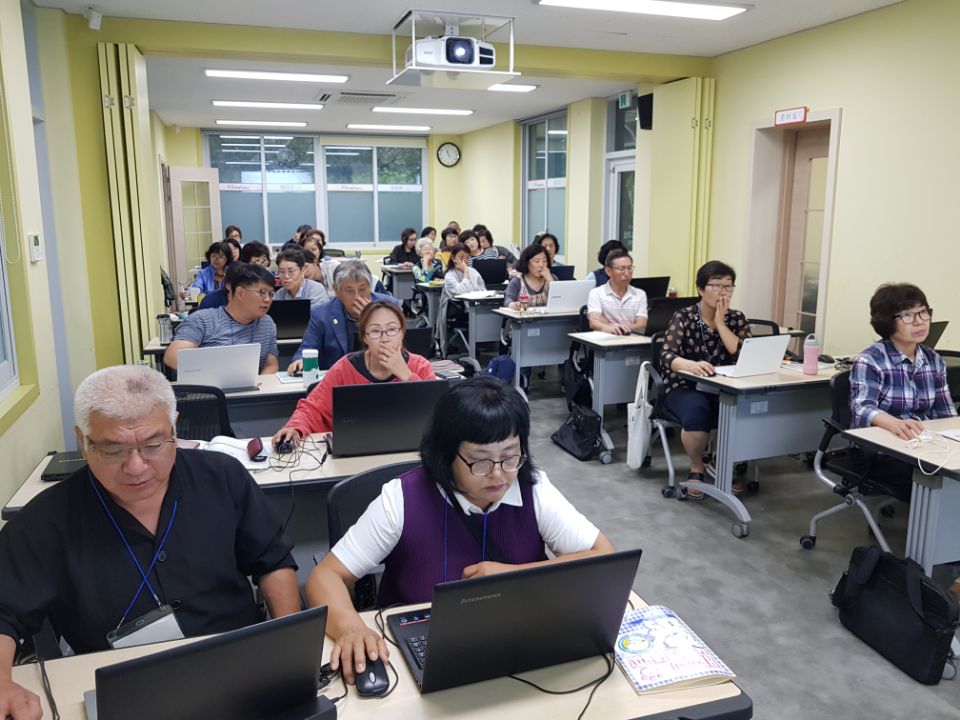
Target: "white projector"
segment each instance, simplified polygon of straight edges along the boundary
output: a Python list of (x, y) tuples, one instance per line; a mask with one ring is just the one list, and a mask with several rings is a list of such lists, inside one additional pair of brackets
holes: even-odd
[(428, 37), (415, 41), (414, 45), (407, 48), (405, 59), (407, 68), (413, 65), (413, 56), (415, 48), (417, 66), (427, 66), (445, 68), (470, 67), (493, 67), (495, 63), (495, 51), (494, 46), (471, 37), (455, 36), (445, 36), (437, 38)]

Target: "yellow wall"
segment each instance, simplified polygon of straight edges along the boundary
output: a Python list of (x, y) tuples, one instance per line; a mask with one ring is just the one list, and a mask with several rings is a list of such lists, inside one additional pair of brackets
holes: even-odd
[[(960, 318), (954, 269), (960, 256), (955, 208), (960, 191), (957, 173), (960, 144), (955, 122), (960, 113), (960, 96), (955, 90), (955, 72), (960, 66), (960, 4), (954, 0), (911, 0), (873, 12), (724, 56), (714, 61), (717, 95), (710, 254), (737, 264), (742, 262), (751, 184), (752, 125), (772, 118), (776, 109), (800, 105), (816, 110), (842, 109), (825, 334), (828, 352), (855, 352), (875, 339), (868, 325), (868, 299), (880, 282), (907, 281), (921, 285), (940, 319)], [(960, 322), (953, 322), (941, 344), (946, 348), (960, 346)]]
[(179, 167), (203, 167), (203, 158), (201, 136), (201, 131), (197, 128), (182, 128), (175, 126), (166, 126), (164, 130), (165, 152), (164, 158), (168, 165)]
[[(9, 258), (19, 255), (21, 264), (26, 262), (27, 290), (32, 338), (26, 334), (17, 336), (16, 342), (33, 343), (35, 349), (39, 389), (39, 395), (0, 437), (0, 454), (4, 459), (4, 472), (0, 474), (0, 498), (8, 499), (47, 451), (60, 446), (59, 405), (51, 314), (49, 300), (46, 263), (27, 263), (27, 249), (24, 239), (26, 232), (39, 232), (43, 228), (25, 52), (19, 0), (0, 0), (0, 60), (7, 103), (8, 119), (21, 218), (20, 238), (7, 238)], [(14, 308), (14, 313), (23, 312), (24, 307)]]
[[(464, 185), (467, 174), (466, 170), (468, 159), (463, 155), (464, 141), (461, 135), (430, 135), (427, 148), (429, 193), (428, 202), (428, 216), (425, 224), (434, 225), (438, 230), (438, 243), (439, 241), (439, 232), (453, 220), (463, 223), (462, 218), (466, 217)], [(448, 168), (439, 163), (437, 159), (437, 150), (444, 142), (452, 142), (461, 149), (461, 161), (455, 166)]]
[(454, 189), (460, 193), (461, 201), (460, 214), (441, 220), (444, 225), (455, 218), (464, 229), (479, 223), (489, 226), (497, 245), (519, 245), (520, 241), (515, 220), (519, 213), (519, 181), (515, 178), (520, 149), (519, 130), (515, 122), (507, 122), (466, 134), (462, 138), (462, 169)]
[(605, 241), (602, 237), (604, 217), (604, 159), (606, 136), (606, 101), (601, 99), (587, 99), (571, 104), (568, 109), (566, 213), (567, 217), (565, 262), (576, 266), (576, 276), (580, 277), (596, 267), (596, 256), (599, 246)]

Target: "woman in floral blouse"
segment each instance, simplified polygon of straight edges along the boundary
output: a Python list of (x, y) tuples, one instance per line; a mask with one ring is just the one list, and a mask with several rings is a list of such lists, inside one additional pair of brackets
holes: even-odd
[[(730, 307), (736, 276), (734, 269), (720, 261), (709, 261), (697, 271), (696, 282), (700, 302), (676, 312), (672, 318), (665, 335), (660, 361), (666, 394), (664, 401), (667, 409), (679, 419), (682, 426), (681, 441), (690, 461), (688, 482), (695, 483), (704, 481), (704, 454), (707, 449), (710, 431), (718, 426), (719, 397), (698, 391), (695, 382), (679, 374), (684, 373), (696, 376), (714, 375), (714, 366), (735, 363), (743, 339), (750, 336), (749, 324), (743, 313)], [(703, 493), (688, 487), (688, 497), (701, 500)], [(734, 483), (734, 493), (743, 489), (741, 483)]]

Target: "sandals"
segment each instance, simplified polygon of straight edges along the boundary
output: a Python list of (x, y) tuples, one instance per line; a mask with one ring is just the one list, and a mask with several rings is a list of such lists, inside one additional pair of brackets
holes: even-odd
[[(702, 491), (693, 489), (688, 485), (686, 488), (686, 495), (689, 499), (696, 500), (701, 500), (705, 497)], [(704, 472), (691, 472), (688, 473), (687, 482), (699, 483), (703, 483), (705, 479)]]

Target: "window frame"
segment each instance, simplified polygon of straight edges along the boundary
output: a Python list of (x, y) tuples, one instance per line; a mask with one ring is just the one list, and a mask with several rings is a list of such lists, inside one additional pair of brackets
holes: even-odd
[[(552, 187), (566, 190), (569, 155), (569, 137), (564, 149), (565, 157), (565, 172), (563, 178), (551, 178), (549, 158), (550, 142), (549, 138), (550, 122), (563, 118), (569, 131), (569, 118), (567, 108), (562, 108), (554, 111), (518, 121), (521, 132), (521, 184), (520, 188), (521, 200), (521, 242), (519, 243), (521, 250), (532, 243), (535, 233), (545, 229), (557, 235), (557, 229), (550, 227), (547, 221), (550, 215), (549, 192), (551, 181), (557, 181)], [(528, 198), (529, 192), (528, 184), (531, 170), (529, 156), (529, 134), (531, 128), (541, 123), (545, 124), (544, 141), (547, 154), (544, 163), (544, 189), (545, 195), (543, 224), (533, 235), (528, 232), (530, 213)], [(566, 246), (566, 210), (567, 198), (564, 193), (564, 227), (562, 228), (558, 256), (564, 257)]]

